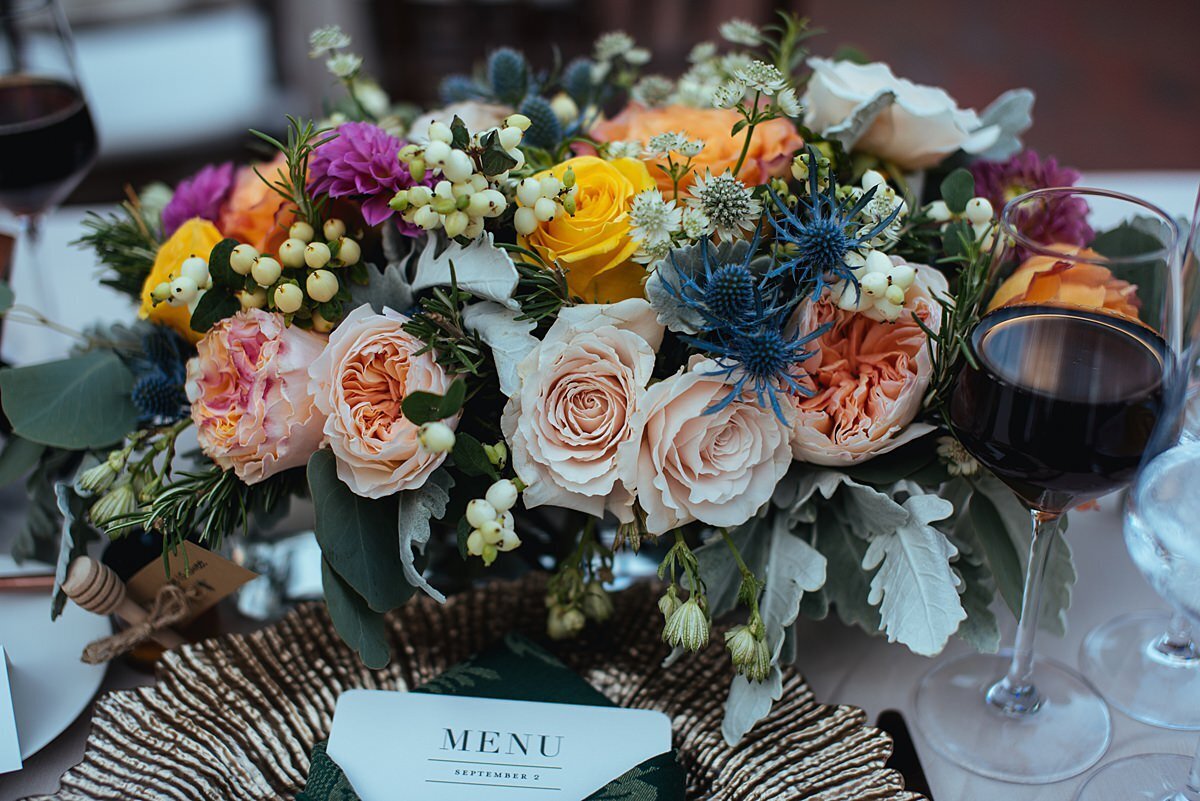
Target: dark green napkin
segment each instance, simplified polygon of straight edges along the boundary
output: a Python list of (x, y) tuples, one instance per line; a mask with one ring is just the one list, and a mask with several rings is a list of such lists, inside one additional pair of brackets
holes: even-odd
[[(414, 691), (487, 698), (600, 706), (615, 706), (610, 700), (546, 651), (521, 635), (511, 634), (495, 647), (455, 666)], [(588, 797), (585, 801), (683, 801), (685, 777), (673, 750), (643, 762)], [(297, 796), (297, 801), (360, 801), (344, 774), (328, 755), (323, 742), (314, 746), (309, 775), (304, 791)]]

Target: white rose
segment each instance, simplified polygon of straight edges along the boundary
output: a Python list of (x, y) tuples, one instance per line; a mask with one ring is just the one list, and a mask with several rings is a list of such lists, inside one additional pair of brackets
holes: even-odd
[(452, 103), (442, 108), (431, 110), (413, 120), (406, 138), (410, 143), (425, 144), (429, 141), (428, 129), (431, 122), (438, 121), (449, 126), (456, 115), (464, 122), (469, 132), (474, 133), (501, 126), (506, 118), (513, 113), (513, 108), (503, 105), (470, 100)]
[(688, 372), (681, 372), (649, 387), (634, 420), (639, 436), (624, 447), (622, 479), (629, 492), (635, 492), (647, 518), (648, 532), (659, 535), (695, 520), (719, 527), (737, 526), (747, 521), (770, 499), (793, 459), (786, 427), (769, 408), (763, 408), (750, 399), (734, 401), (717, 412), (706, 412), (725, 398), (731, 387), (722, 377), (710, 374), (718, 369), (712, 361), (701, 361)]
[(513, 468), (528, 487), (521, 495), (527, 508), (548, 505), (577, 509), (598, 517), (608, 510), (624, 523), (633, 520), (633, 496), (619, 481), (619, 455), (622, 445), (634, 438), (633, 419), (642, 402), (664, 332), (648, 302), (639, 298), (608, 305), (583, 305), (565, 308), (542, 340), (518, 366), (520, 385), (507, 402), (500, 424), (512, 452)]
[(867, 152), (909, 171), (931, 168), (959, 149), (975, 155), (994, 147), (1006, 132), (1001, 125), (985, 125), (975, 110), (959, 108), (955, 100), (941, 88), (917, 84), (894, 75), (885, 63), (862, 64), (811, 57), (808, 62), (814, 71), (803, 100), (806, 126), (827, 137), (840, 139), (848, 150)]

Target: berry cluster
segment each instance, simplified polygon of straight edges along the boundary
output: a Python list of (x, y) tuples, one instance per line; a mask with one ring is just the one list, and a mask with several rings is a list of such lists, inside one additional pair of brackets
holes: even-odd
[(514, 226), (520, 235), (529, 235), (538, 227), (539, 223), (552, 221), (562, 212), (574, 216), (576, 209), (576, 196), (577, 190), (575, 173), (569, 167), (560, 179), (553, 175), (546, 175), (540, 179), (536, 177), (527, 177), (517, 185), (516, 195), (519, 205), (514, 215)]

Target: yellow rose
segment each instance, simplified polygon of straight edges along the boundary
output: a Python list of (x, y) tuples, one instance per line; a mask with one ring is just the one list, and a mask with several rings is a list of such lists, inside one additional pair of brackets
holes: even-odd
[(224, 238), (212, 223), (200, 218), (193, 218), (179, 227), (175, 232), (158, 250), (153, 267), (142, 288), (139, 317), (174, 329), (195, 344), (203, 335), (192, 330), (190, 324), (191, 313), (186, 306), (172, 306), (164, 302), (155, 304), (151, 297), (151, 292), (159, 283), (168, 282), (177, 275), (182, 262), (193, 255), (208, 260), (212, 248)]
[(639, 193), (656, 185), (644, 164), (637, 160), (625, 158), (609, 162), (593, 156), (583, 156), (571, 159), (536, 177), (541, 178), (552, 174), (561, 180), (568, 168), (573, 170), (577, 180), (576, 213), (572, 216), (562, 212), (552, 221), (541, 223), (530, 235), (519, 237), (519, 244), (537, 252), (548, 262), (557, 262), (565, 272), (570, 291), (589, 303), (609, 303), (642, 296), (646, 272), (643, 266), (630, 260), (638, 246), (629, 237), (630, 226), (628, 214), (633, 198)]

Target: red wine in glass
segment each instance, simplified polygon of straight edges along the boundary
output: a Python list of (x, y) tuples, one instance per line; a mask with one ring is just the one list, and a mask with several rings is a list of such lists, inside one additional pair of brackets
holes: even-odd
[(0, 206), (19, 216), (36, 215), (61, 203), (85, 175), (95, 159), (97, 151), (97, 136), (86, 102), (78, 88), (60, 80), (17, 74), (0, 77)]
[(1042, 305), (1019, 305), (999, 308), (985, 316), (973, 332), (971, 346), (978, 365), (965, 367), (957, 380), (950, 407), (951, 422), (967, 450), (1006, 483), (1033, 508), (1057, 513), (1081, 501), (1097, 498), (1128, 483), (1136, 471), (1162, 410), (1165, 343), (1156, 332), (1132, 319), (1108, 312)]

